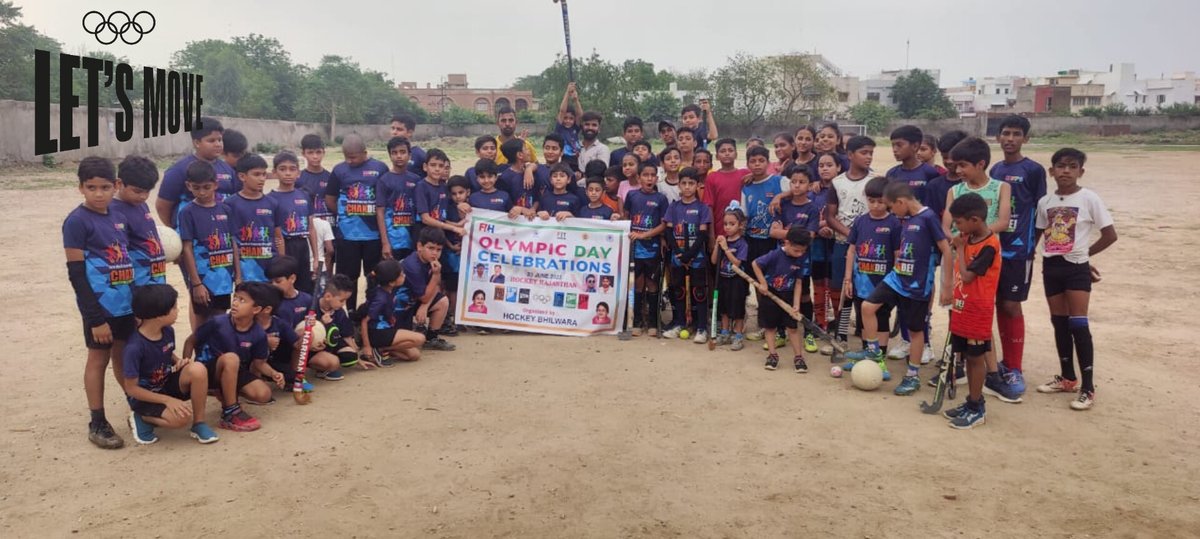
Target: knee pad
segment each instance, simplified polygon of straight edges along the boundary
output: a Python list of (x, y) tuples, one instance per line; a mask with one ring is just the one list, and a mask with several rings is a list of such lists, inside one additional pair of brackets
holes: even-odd
[(356, 365), (359, 360), (357, 353), (349, 350), (338, 351), (336, 355), (342, 367), (348, 367)]

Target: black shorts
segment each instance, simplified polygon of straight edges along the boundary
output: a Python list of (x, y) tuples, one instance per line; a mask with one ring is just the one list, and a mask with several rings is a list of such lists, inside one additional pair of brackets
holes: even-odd
[(766, 254), (779, 247), (779, 241), (771, 238), (752, 238), (746, 235), (747, 247), (747, 257), (746, 261), (748, 265), (761, 256)]
[[(415, 314), (419, 308), (419, 305), (415, 305), (406, 311), (396, 316), (396, 328), (415, 331)], [(447, 297), (441, 292), (437, 292), (429, 305), (436, 305), (436, 303)], [(372, 337), (372, 346), (377, 346), (373, 336)], [(389, 339), (388, 344), (392, 342)]]
[[(283, 374), (285, 379), (285, 387), (293, 384), (295, 377), (295, 369), (291, 363), (290, 354), (286, 359), (273, 357), (268, 360), (268, 365), (273, 369)], [(262, 378), (269, 384), (273, 385), (274, 381), (266, 377)]]
[[(215, 359), (210, 363), (205, 363), (208, 373), (209, 389), (221, 389), (221, 381), (217, 372), (217, 360)], [(240, 367), (238, 372), (236, 389), (240, 390), (246, 385), (255, 380), (256, 376), (251, 373), (247, 367)]]
[(827, 280), (832, 272), (832, 263), (828, 261), (811, 261), (810, 259), (811, 278), (814, 282)]
[[(141, 416), (161, 418), (166, 408), (165, 404), (142, 401), (130, 398), (129, 400), (130, 408), (133, 412)], [(190, 395), (184, 393), (180, 387), (180, 379), (181, 373), (177, 371), (170, 373), (164, 383), (163, 389), (157, 393), (185, 401), (190, 400)]]
[(655, 258), (637, 259), (634, 260), (634, 270), (635, 278), (641, 278), (645, 280), (649, 280), (649, 283), (657, 283), (661, 278), (661, 259), (656, 257)]
[[(890, 333), (890, 321), (892, 306), (883, 304), (876, 314), (877, 328), (880, 333)], [(862, 304), (864, 299), (856, 297), (854, 300), (854, 305), (858, 314), (857, 325), (861, 327)]]
[(864, 301), (891, 307), (898, 307), (900, 314), (898, 324), (912, 332), (925, 332), (926, 316), (929, 310), (929, 300), (917, 300), (901, 295), (885, 283), (880, 283)]
[(193, 313), (205, 316), (213, 316), (227, 312), (231, 306), (231, 294), (216, 296), (210, 296), (210, 300), (208, 306), (202, 306), (197, 304), (193, 301), (190, 302)]
[(965, 358), (981, 357), (991, 350), (991, 340), (977, 340), (951, 334), (951, 345), (953, 353), (959, 354)]
[(311, 258), (310, 249), (310, 245), (307, 237), (287, 237), (284, 241), (286, 253), (297, 260), (299, 267), (294, 287), (311, 295), (314, 285), (310, 268)]
[[(136, 324), (133, 314), (112, 318), (106, 318), (106, 322), (109, 326), (112, 336), (112, 341), (127, 341), (136, 329)], [(109, 350), (112, 346), (111, 342), (107, 344), (98, 343), (93, 340), (92, 329), (86, 322), (83, 322), (83, 331), (86, 347), (89, 349), (104, 350)]]
[[(777, 329), (781, 327), (795, 330), (798, 326), (797, 320), (793, 317), (779, 305), (768, 297), (760, 295), (758, 309), (758, 313), (759, 327), (765, 329)], [(794, 291), (778, 291), (771, 289), (770, 292), (786, 302), (790, 302), (794, 294)]]
[(377, 349), (390, 347), (393, 344), (398, 328), (388, 328), (384, 329), (368, 328), (368, 335), (371, 346)]
[(1050, 297), (1062, 294), (1069, 290), (1090, 292), (1092, 287), (1090, 264), (1086, 262), (1079, 264), (1072, 263), (1061, 256), (1043, 257), (1043, 280), (1046, 297)]
[(1009, 259), (1002, 259), (997, 290), (997, 299), (1002, 301), (1023, 302), (1027, 300), (1032, 278), (1032, 269), (1033, 263), (1032, 259), (1027, 260)]
[(746, 318), (746, 300), (749, 294), (749, 283), (737, 276), (728, 277), (724, 276), (718, 276), (717, 284), (718, 292), (718, 314), (727, 316), (732, 320), (741, 320)]

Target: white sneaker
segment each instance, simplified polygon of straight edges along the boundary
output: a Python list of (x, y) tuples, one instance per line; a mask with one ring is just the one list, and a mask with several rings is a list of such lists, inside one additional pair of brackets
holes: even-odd
[(763, 340), (764, 336), (764, 330), (760, 329), (750, 332), (745, 335), (745, 340), (756, 341)]
[(890, 347), (887, 355), (888, 359), (897, 360), (908, 359), (911, 344), (907, 341), (901, 340), (897, 345)]
[(935, 358), (931, 347), (929, 343), (926, 343), (924, 350), (921, 357), (920, 364), (925, 365), (929, 364)]
[(693, 339), (692, 339), (694, 343), (699, 344), (703, 344), (707, 343), (708, 339), (707, 333), (703, 330), (698, 330)]
[(664, 331), (662, 336), (669, 339), (675, 339), (679, 338), (679, 335), (683, 328), (678, 327), (674, 327)]
[(1090, 392), (1080, 391), (1078, 397), (1070, 403), (1070, 407), (1074, 410), (1081, 411), (1089, 410), (1094, 406), (1095, 400), (1095, 391)]

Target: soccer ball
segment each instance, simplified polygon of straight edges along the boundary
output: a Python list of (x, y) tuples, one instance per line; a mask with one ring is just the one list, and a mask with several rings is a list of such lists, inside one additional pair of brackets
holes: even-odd
[(878, 388), (882, 383), (882, 370), (877, 362), (870, 360), (865, 360), (856, 362), (851, 372), (852, 384), (859, 389), (865, 391), (872, 391)]
[(837, 365), (833, 365), (830, 369), (830, 376), (834, 378), (841, 378), (843, 374), (843, 371), (841, 367)]
[[(313, 333), (310, 345), (310, 350), (321, 350), (325, 348), (326, 344), (326, 328), (320, 320), (315, 320), (312, 329)], [(303, 336), (305, 322), (302, 320), (295, 328), (297, 335)]]
[(689, 331), (685, 329), (680, 331), (679, 336), (680, 339), (688, 339), (691, 335)]
[(167, 262), (175, 262), (181, 254), (182, 246), (180, 237), (174, 229), (158, 224), (157, 229), (159, 239), (163, 249), (165, 258)]

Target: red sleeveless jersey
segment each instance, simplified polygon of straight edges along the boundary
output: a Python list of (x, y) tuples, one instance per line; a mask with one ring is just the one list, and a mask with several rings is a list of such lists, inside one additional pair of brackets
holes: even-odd
[[(992, 326), (1002, 257), (999, 236), (993, 232), (985, 239), (976, 243), (967, 243), (956, 256), (966, 256), (966, 268), (976, 273), (976, 278), (970, 283), (964, 283), (957, 262), (954, 266), (954, 281), (951, 325), (951, 333), (965, 338), (979, 340), (990, 340), (992, 335)], [(991, 248), (992, 260), (986, 267), (980, 267), (976, 260), (989, 246)]]

